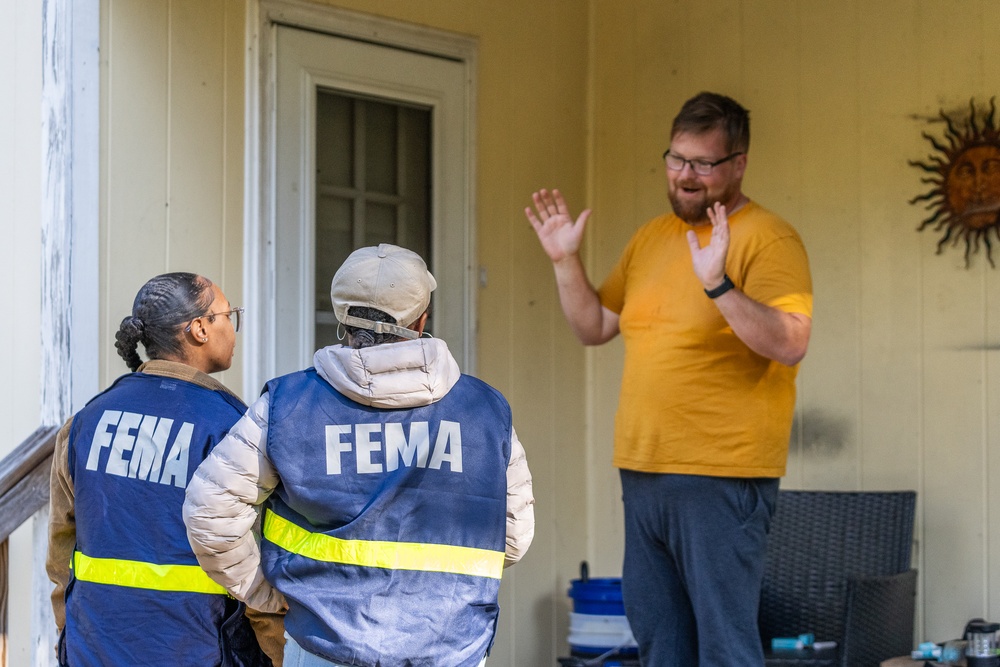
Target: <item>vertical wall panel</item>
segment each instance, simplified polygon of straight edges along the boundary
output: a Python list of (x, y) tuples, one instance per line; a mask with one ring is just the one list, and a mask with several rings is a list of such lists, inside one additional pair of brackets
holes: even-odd
[[(986, 434), (985, 451), (982, 462), (987, 490), (984, 517), (984, 531), (986, 535), (986, 569), (983, 584), (988, 592), (982, 615), (991, 619), (1000, 616), (1000, 523), (1000, 488), (993, 473), (1000, 467), (1000, 298), (1000, 272), (994, 268), (984, 269), (984, 279), (986, 328), (984, 334), (983, 348), (986, 359), (985, 365), (986, 379), (984, 407), (986, 414), (985, 424)], [(993, 24), (997, 8), (991, 4), (982, 4), (978, 9), (977, 22), (979, 29), (975, 47), (980, 53), (976, 67), (976, 97), (981, 103), (1000, 94), (1000, 77), (997, 73), (996, 64), (1000, 55), (1000, 46), (995, 38)], [(1000, 252), (994, 236), (993, 260), (1000, 266)]]
[[(785, 218), (802, 234), (811, 258), (812, 251), (801, 222), (803, 213), (801, 159), (805, 148), (802, 142), (803, 104), (802, 93), (797, 84), (803, 76), (799, 53), (807, 39), (801, 32), (800, 3), (777, 2), (754, 7), (741, 3), (743, 37), (745, 44), (741, 60), (741, 70), (744, 74), (742, 102), (749, 108), (751, 116), (751, 144), (743, 190), (752, 198)], [(803, 451), (803, 420), (797, 419), (792, 435), (787, 470), (786, 484), (801, 485), (809, 458)], [(803, 412), (802, 404), (811, 404), (813, 394), (801, 370), (798, 381), (798, 416)], [(802, 370), (811, 362), (807, 357)]]
[[(4, 21), (0, 29), (0, 113), (0, 245), (0, 279), (6, 288), (0, 291), (0, 311), (6, 326), (0, 327), (0, 371), (9, 380), (0, 391), (0, 420), (5, 425), (0, 438), (0, 460), (38, 427), (41, 416), (40, 386), (41, 336), (41, 292), (42, 158), (45, 147), (42, 134), (42, 36), (43, 4), (41, 0), (16, 0), (5, 4)], [(0, 583), (9, 587), (4, 598), (0, 645), (0, 657), (12, 665), (32, 663), (32, 615), (24, 610), (33, 602), (31, 562), (35, 561), (30, 538), (32, 521), (28, 521), (4, 546)]]
[[(861, 351), (860, 386), (861, 488), (918, 490), (917, 535), (922, 534), (922, 428), (918, 417), (921, 403), (922, 338), (920, 310), (922, 301), (921, 276), (923, 261), (920, 236), (915, 233), (917, 210), (905, 202), (919, 192), (919, 174), (905, 163), (920, 156), (919, 126), (911, 114), (921, 106), (917, 84), (913, 77), (886, 77), (887, 72), (908, 72), (918, 53), (916, 26), (911, 1), (882, 3), (859, 24), (859, 42), (866, 45), (864, 59), (878, 67), (859, 67), (859, 149), (855, 158), (864, 177), (859, 180), (861, 249), (860, 314), (863, 325), (859, 331)], [(923, 571), (923, 544), (916, 539), (913, 566)], [(917, 605), (917, 628), (923, 628), (923, 605)], [(927, 577), (918, 580), (918, 590), (923, 590)]]
[[(235, 305), (246, 305), (243, 289), (243, 273), (244, 211), (243, 200), (245, 175), (244, 158), (246, 123), (244, 102), (246, 57), (245, 43), (246, 15), (244, 3), (223, 2), (224, 26), (222, 35), (218, 36), (223, 48), (223, 88), (219, 91), (223, 104), (222, 110), (221, 181), (223, 192), (221, 207), (222, 243), (219, 273), (212, 278), (220, 281), (230, 302)], [(238, 393), (243, 385), (242, 347), (246, 344), (245, 333), (237, 335), (237, 346), (232, 368), (220, 375), (220, 381)], [(261, 313), (246, 313), (246, 317), (260, 317)], [(254, 396), (243, 396), (244, 400), (250, 401)]]
[[(987, 542), (987, 569), (984, 584), (987, 588), (988, 594), (983, 615), (991, 619), (1000, 617), (1000, 486), (996, 482), (994, 471), (1000, 469), (1000, 271), (991, 269), (985, 272), (984, 287), (986, 292), (985, 311), (987, 322), (983, 347), (986, 355), (986, 430), (987, 436), (984, 462), (987, 478), (986, 530)], [(980, 32), (976, 47), (981, 53), (978, 64), (977, 98), (984, 100), (1000, 95), (1000, 77), (997, 73), (996, 64), (1000, 58), (1000, 46), (995, 38), (995, 5), (983, 4), (979, 9)], [(994, 243), (994, 260), (1000, 267), (1000, 252), (996, 251), (1000, 244)]]
[(128, 370), (113, 347), (114, 337), (122, 318), (129, 314), (135, 294), (147, 279), (168, 269), (169, 239), (167, 234), (169, 93), (168, 30), (169, 2), (148, 3), (131, 0), (107, 0), (104, 12), (107, 29), (102, 39), (102, 52), (108, 55), (107, 73), (102, 85), (106, 111), (104, 159), (106, 164), (104, 213), (102, 219), (104, 292), (105, 324), (101, 333), (103, 357), (102, 388)]
[[(748, 39), (744, 26), (744, 18), (740, 0), (723, 0), (714, 2), (696, 3), (684, 3), (688, 23), (678, 23), (667, 26), (645, 20), (649, 17), (645, 11), (640, 11), (638, 25), (641, 35), (646, 31), (650, 32), (652, 44), (662, 40), (666, 51), (676, 56), (673, 39), (678, 32), (686, 32), (686, 53), (688, 85), (700, 90), (723, 91), (737, 98), (744, 98), (745, 72), (744, 54), (748, 48), (753, 48), (761, 40)], [(642, 59), (648, 69), (663, 73), (664, 64), (655, 60)], [(662, 108), (657, 110), (661, 119), (669, 123), (674, 114), (670, 109)], [(686, 25), (699, 26), (698, 32), (685, 30)]]
[[(592, 208), (584, 243), (584, 257), (592, 283), (598, 287), (618, 257), (608, 249), (621, 249), (643, 220), (637, 209), (642, 185), (657, 183), (656, 168), (649, 170), (649, 156), (657, 149), (649, 142), (637, 149), (637, 52), (629, 46), (645, 9), (633, 3), (612, 6), (605, 3), (595, 3), (593, 23), (605, 27), (591, 35), (593, 43), (590, 78), (592, 104), (590, 160), (590, 192), (584, 195), (587, 201), (573, 205), (575, 211)], [(617, 407), (624, 351), (619, 340), (600, 347), (587, 350), (591, 372), (586, 413), (591, 454), (588, 460), (588, 519), (592, 525), (590, 536), (591, 572), (596, 576), (620, 576), (624, 534), (619, 476), (612, 466), (613, 420), (609, 419)], [(662, 3), (648, 9), (656, 19), (650, 22), (662, 26), (680, 25), (676, 4)], [(678, 77), (678, 71), (664, 71), (662, 84), (648, 91), (660, 100)], [(679, 55), (685, 53), (687, 36), (683, 31), (671, 31), (671, 43)], [(607, 173), (599, 166), (608, 163), (623, 166), (620, 171)], [(663, 143), (661, 130), (655, 146)], [(644, 128), (651, 137), (656, 128)], [(607, 186), (595, 188), (595, 180)], [(648, 169), (637, 168), (643, 163)]]
[[(235, 305), (241, 296), (243, 144), (244, 11), (240, 3), (181, 0), (153, 3), (130, 0), (106, 0), (103, 15), (102, 51), (108, 55), (104, 79), (104, 199), (102, 221), (102, 307), (105, 311), (101, 335), (103, 357), (102, 382), (104, 386), (127, 369), (112, 346), (120, 320), (129, 313), (134, 295), (144, 282), (160, 272), (185, 270), (203, 274), (220, 284)], [(239, 387), (239, 355), (232, 369), (218, 378), (231, 387)]]
[[(963, 248), (948, 248), (944, 254), (926, 259), (922, 276), (924, 300), (922, 309), (924, 346), (922, 423), (924, 428), (923, 533), (927, 634), (932, 637), (945, 636), (970, 617), (985, 615), (986, 598), (985, 579), (986, 499), (988, 472), (984, 466), (986, 353), (983, 349), (985, 327), (984, 272), (989, 270), (982, 255), (975, 258), (969, 269), (964, 269)], [(979, 64), (983, 28), (979, 11), (956, 12), (946, 4), (928, 2), (920, 4), (918, 38), (922, 55), (918, 67), (920, 96), (931, 105), (955, 109), (981, 90), (982, 79)], [(931, 239), (925, 237), (922, 252), (928, 253)], [(931, 133), (940, 136), (940, 125)], [(933, 604), (948, 599), (949, 605)]]
[[(802, 485), (846, 489), (858, 488), (860, 475), (859, 386), (860, 369), (858, 331), (860, 260), (859, 177), (856, 169), (844, 168), (855, 162), (863, 148), (858, 140), (859, 100), (857, 96), (857, 74), (862, 65), (856, 29), (860, 8), (856, 2), (841, 2), (800, 10), (801, 48), (798, 83), (800, 90), (799, 168), (801, 175), (800, 203), (801, 219), (793, 221), (822, 220), (823, 224), (809, 227), (803, 238), (809, 251), (816, 304), (810, 366), (850, 368), (850, 373), (825, 378), (804, 390), (800, 410), (803, 429), (802, 448), (810, 453), (802, 462)], [(822, 249), (837, 247), (845, 252), (829, 254)]]
[[(240, 230), (242, 208), (238, 197), (235, 217), (226, 205), (232, 202), (226, 180), (227, 175), (242, 176), (242, 151), (227, 150), (234, 129), (242, 129), (242, 115), (232, 118), (233, 111), (241, 110), (241, 96), (230, 97), (228, 87), (240, 84), (224, 79), (232, 61), (242, 71), (242, 54), (227, 49), (227, 29), (242, 29), (240, 22), (226, 18), (234, 11), (240, 18), (239, 3), (196, 0), (171, 0), (169, 19), (169, 88), (171, 100), (168, 139), (168, 198), (167, 207), (168, 271), (182, 270), (202, 274), (219, 284), (232, 304), (239, 305), (239, 284), (230, 285), (227, 280), (233, 272), (225, 272), (226, 256), (241, 258), (242, 235), (229, 239), (233, 226)], [(237, 353), (233, 359), (238, 368), (218, 375), (220, 381), (239, 392), (238, 364), (241, 356)], [(237, 346), (243, 343), (238, 335)]]
[[(505, 315), (513, 311), (516, 296), (509, 287), (510, 276), (502, 267), (512, 261), (512, 247), (517, 221), (515, 217), (520, 202), (514, 200), (515, 194), (502, 188), (490, 187), (481, 181), (476, 185), (481, 222), (476, 231), (480, 247), (493, 249), (490, 253), (479, 253), (480, 284), (477, 293), (477, 325), (478, 365), (481, 376), (490, 378), (494, 386), (506, 388), (513, 385), (515, 370), (513, 361), (485, 351), (506, 349), (514, 332), (512, 319)], [(514, 171), (515, 156), (509, 148), (517, 105), (517, 84), (511, 80), (500, 84), (500, 71), (513, 71), (517, 50), (494, 36), (484, 35), (480, 42), (479, 60), (483, 79), (498, 79), (498, 86), (477, 86), (479, 110), (479, 156), (491, 156), (491, 174), (508, 174)], [(521, 574), (526, 565), (519, 564), (502, 580), (500, 600), (501, 609), (495, 651), (501, 664), (514, 664), (519, 642), (518, 626), (522, 599), (525, 595), (521, 581), (537, 586), (550, 586), (550, 582), (541, 583)], [(543, 437), (541, 428), (533, 428), (525, 421), (518, 405), (512, 404), (514, 425), (525, 448), (530, 468), (534, 469), (539, 437)], [(528, 612), (540, 636), (550, 641), (555, 632), (552, 626), (552, 606)], [(499, 11), (493, 22), (499, 33), (508, 34), (513, 30), (513, 15)], [(551, 573), (548, 562), (537, 571)], [(544, 502), (539, 502), (535, 512), (542, 513)], [(491, 313), (504, 313), (504, 317), (490, 317)], [(532, 550), (528, 558), (535, 558)]]
[(168, 131), (168, 170), (167, 235), (170, 270), (186, 270), (205, 275), (221, 283), (223, 236), (223, 174), (225, 135), (223, 131), (225, 117), (223, 76), (225, 72), (224, 3), (219, 0), (171, 0), (168, 21), (169, 91), (171, 102)]
[(17, 325), (0, 327), (0, 349), (9, 352), (0, 356), (0, 368), (6, 377), (18, 379), (0, 390), (0, 418), (6, 426), (0, 436), (0, 459), (38, 427), (40, 416), (40, 288), (42, 140), (41, 131), (42, 95), (42, 71), (41, 52), (42, 4), (40, 0), (17, 0), (10, 7), (0, 32), (0, 86), (6, 93), (0, 97), (0, 229), (4, 240), (0, 245), (0, 278), (8, 288), (0, 292), (0, 307), (6, 322)]
[[(859, 43), (865, 45), (862, 61), (878, 63), (877, 67), (858, 66), (858, 138), (853, 159), (863, 177), (858, 179), (860, 252), (861, 383), (862, 484), (867, 488), (916, 488), (920, 460), (912, 454), (921, 434), (917, 419), (886, 419), (890, 415), (916, 415), (919, 408), (921, 269), (920, 236), (914, 233), (919, 211), (906, 202), (920, 191), (918, 172), (906, 164), (906, 160), (920, 157), (919, 125), (911, 116), (919, 106), (917, 87), (912, 77), (885, 77), (886, 72), (907, 72), (917, 54), (915, 25), (908, 0), (884, 3), (859, 22)], [(887, 459), (897, 463), (893, 469), (879, 463)]]
[[(510, 383), (503, 390), (514, 408), (515, 423), (528, 451), (535, 488), (537, 522), (550, 530), (539, 532), (525, 563), (514, 568), (510, 589), (514, 603), (505, 635), (514, 639), (509, 664), (544, 664), (552, 659), (551, 648), (564, 643), (568, 619), (565, 592), (580, 560), (587, 557), (582, 538), (588, 526), (580, 513), (565, 514), (567, 507), (582, 507), (587, 499), (580, 486), (567, 485), (567, 480), (585, 478), (587, 451), (583, 424), (578, 411), (583, 395), (582, 348), (576, 345), (561, 315), (546, 259), (521, 210), (529, 203), (533, 187), (561, 187), (577, 211), (582, 206), (586, 148), (583, 138), (586, 114), (585, 91), (586, 15), (565, 11), (567, 3), (549, 3), (534, 8), (539, 20), (519, 25), (505, 41), (511, 72), (531, 72), (540, 59), (548, 66), (520, 79), (509, 81), (515, 101), (509, 111), (509, 130), (518, 139), (505, 151), (514, 167), (526, 166), (520, 191), (510, 191), (506, 210), (485, 213), (481, 226), (492, 224), (509, 225), (507, 268), (527, 263), (542, 270), (510, 270), (491, 262), (492, 281), (511, 292), (510, 311), (501, 319), (480, 307), (481, 329), (504, 322), (508, 337), (503, 348)], [(551, 116), (540, 117), (539, 102), (551, 108)], [(480, 358), (484, 360), (491, 352), (481, 347)], [(479, 245), (482, 257), (490, 254), (485, 245)], [(507, 25), (518, 26), (515, 12)], [(550, 29), (561, 21), (562, 30)], [(561, 549), (560, 532), (566, 541)]]
[(986, 485), (986, 500), (984, 518), (984, 531), (986, 539), (986, 568), (983, 584), (988, 593), (981, 615), (992, 619), (1000, 615), (1000, 521), (1000, 486), (996, 482), (995, 472), (1000, 466), (1000, 275), (992, 269), (986, 277), (986, 304), (987, 326), (984, 344), (986, 383), (985, 409), (986, 449), (982, 462)]

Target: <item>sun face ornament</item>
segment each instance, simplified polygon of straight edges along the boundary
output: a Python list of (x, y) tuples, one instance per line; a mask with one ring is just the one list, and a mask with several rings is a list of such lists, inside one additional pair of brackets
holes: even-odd
[(925, 209), (933, 213), (918, 226), (918, 232), (933, 225), (933, 232), (944, 232), (937, 244), (937, 254), (941, 254), (946, 244), (957, 245), (960, 239), (965, 241), (965, 266), (969, 268), (971, 255), (977, 253), (982, 241), (990, 266), (994, 267), (991, 235), (1000, 241), (1000, 130), (997, 126), (995, 100), (991, 98), (988, 110), (977, 111), (974, 100), (970, 100), (968, 113), (958, 112), (950, 114), (940, 111), (940, 118), (945, 122), (947, 146), (925, 132), (921, 134), (937, 151), (924, 161), (909, 161), (909, 165), (929, 173), (920, 182), (932, 185), (932, 189), (911, 199), (909, 203), (927, 202)]

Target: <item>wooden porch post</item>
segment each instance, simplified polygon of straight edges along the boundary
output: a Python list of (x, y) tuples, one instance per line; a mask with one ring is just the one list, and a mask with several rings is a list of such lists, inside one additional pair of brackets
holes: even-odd
[[(100, 0), (43, 0), (42, 114), (43, 138), (42, 152), (41, 383), (41, 424), (59, 425), (98, 390), (98, 362), (99, 248), (98, 244), (100, 103), (99, 94)], [(56, 638), (49, 597), (51, 586), (44, 569), (47, 540), (48, 507), (33, 517), (32, 599), (31, 603), (32, 663), (35, 667), (55, 665), (54, 645)]]

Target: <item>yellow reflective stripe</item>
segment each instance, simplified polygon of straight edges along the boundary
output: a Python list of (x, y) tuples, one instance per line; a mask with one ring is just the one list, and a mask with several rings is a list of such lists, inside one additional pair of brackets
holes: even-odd
[(76, 578), (87, 582), (153, 590), (213, 594), (228, 594), (224, 588), (210, 579), (200, 567), (195, 565), (167, 565), (120, 559), (94, 558), (77, 551), (74, 555), (73, 569)]
[(379, 568), (449, 573), (500, 579), (503, 571), (504, 552), (450, 545), (402, 542), (346, 540), (306, 530), (268, 510), (265, 518), (263, 534), (267, 539), (285, 550), (319, 561)]

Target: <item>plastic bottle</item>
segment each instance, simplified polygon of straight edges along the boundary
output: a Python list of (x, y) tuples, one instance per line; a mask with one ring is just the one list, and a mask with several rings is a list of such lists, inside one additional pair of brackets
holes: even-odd
[(911, 656), (912, 660), (933, 660), (937, 661), (940, 660), (942, 650), (940, 646), (933, 642), (922, 642), (916, 650), (911, 651)]
[(951, 640), (942, 645), (940, 663), (947, 665), (965, 665), (965, 651), (967, 644), (967, 640)]
[(772, 638), (772, 651), (789, 650), (799, 650), (813, 646), (814, 641), (814, 635), (810, 633), (801, 634), (796, 637), (778, 637)]

